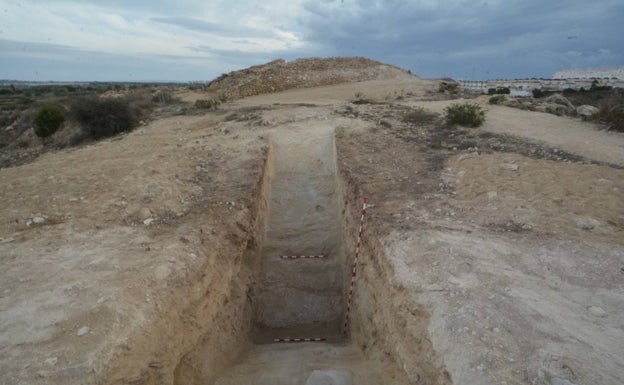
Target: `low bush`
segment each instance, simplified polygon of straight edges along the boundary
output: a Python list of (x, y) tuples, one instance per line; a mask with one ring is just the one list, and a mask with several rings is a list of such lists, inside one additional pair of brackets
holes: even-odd
[(375, 104), (375, 102), (371, 99), (367, 97), (361, 92), (359, 92), (359, 91), (355, 93), (355, 100), (351, 101), (352, 104), (360, 105), (365, 104)]
[(405, 122), (417, 124), (428, 124), (434, 122), (437, 118), (439, 114), (429, 111), (422, 107), (417, 107), (412, 109), (408, 112), (403, 115), (403, 121)]
[(489, 98), (489, 104), (496, 105), (501, 104), (499, 103), (505, 100), (505, 97), (502, 95), (496, 95)]
[(532, 94), (533, 98), (540, 98), (548, 96), (552, 94), (552, 92), (546, 91), (541, 90), (541, 89), (536, 88), (532, 90)]
[(90, 137), (94, 139), (98, 139), (115, 135), (119, 133), (132, 130), (136, 125), (138, 120), (135, 113), (132, 110), (128, 101), (121, 99), (103, 99), (94, 97), (76, 100), (72, 105), (71, 110), (73, 117), (81, 126), (84, 132)]
[(614, 104), (612, 105), (606, 105), (601, 107), (599, 111), (594, 117), (600, 121), (608, 126), (608, 130), (611, 130), (620, 132), (624, 132), (624, 105), (620, 104)]
[(176, 97), (175, 99), (173, 92), (169, 90), (159, 90), (152, 96), (151, 101), (156, 103), (165, 104), (170, 104), (176, 101)]
[(510, 94), (510, 89), (507, 87), (499, 87), (495, 88), (489, 88), (488, 91), (488, 95), (500, 95), (498, 94), (506, 95)]
[(447, 82), (444, 81), (439, 84), (438, 92), (441, 93), (448, 92), (452, 94), (457, 94), (459, 91), (459, 86), (457, 83)]
[(602, 85), (597, 81), (599, 80), (593, 80), (590, 89), (590, 91), (609, 91), (613, 89), (613, 87), (606, 85)]
[(201, 109), (218, 109), (218, 107), (221, 103), (221, 101), (217, 99), (205, 100), (207, 99), (197, 99), (195, 103), (195, 107)]
[(55, 133), (61, 126), (65, 119), (64, 111), (62, 107), (55, 105), (48, 104), (41, 107), (37, 113), (34, 120), (34, 132), (38, 137), (45, 138)]
[(445, 108), (445, 117), (448, 123), (460, 125), (468, 127), (477, 127), (483, 124), (485, 120), (485, 111), (477, 104), (466, 103), (462, 104), (454, 104)]

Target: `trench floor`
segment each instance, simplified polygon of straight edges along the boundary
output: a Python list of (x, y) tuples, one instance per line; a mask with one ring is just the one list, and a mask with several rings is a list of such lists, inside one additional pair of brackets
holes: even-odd
[[(217, 385), (251, 384), (260, 385), (315, 385), (380, 384), (384, 383), (376, 364), (366, 359), (358, 348), (343, 337), (340, 328), (344, 318), (347, 256), (348, 252), (342, 244), (341, 192), (338, 186), (334, 137), (334, 127), (313, 122), (307, 126), (290, 127), (272, 140), (272, 151), (267, 168), (267, 220), (262, 252), (264, 260), (259, 283), (254, 296), (254, 331), (252, 337), (253, 346), (241, 362), (217, 381)], [(320, 342), (274, 343), (274, 338), (317, 338), (326, 338)], [(326, 259), (281, 260), (280, 255), (313, 255), (328, 254)]]
[(248, 353), (243, 362), (233, 368), (229, 373), (218, 380), (215, 385), (304, 385), (377, 385), (386, 383), (373, 363), (365, 359), (359, 349), (352, 344), (322, 343), (308, 343), (286, 344), (256, 345)]

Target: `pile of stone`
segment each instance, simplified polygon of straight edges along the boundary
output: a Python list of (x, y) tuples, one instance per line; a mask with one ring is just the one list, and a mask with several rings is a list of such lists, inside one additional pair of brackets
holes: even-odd
[(208, 90), (215, 92), (219, 95), (232, 99), (298, 88), (305, 88), (351, 82), (371, 80), (379, 78), (382, 74), (387, 73), (389, 68), (398, 71), (404, 71), (398, 68), (389, 66), (376, 61), (360, 57), (345, 58), (339, 57), (335, 58), (312, 58), (300, 59), (289, 62), (280, 59), (261, 65), (255, 66), (221, 75), (207, 85)]

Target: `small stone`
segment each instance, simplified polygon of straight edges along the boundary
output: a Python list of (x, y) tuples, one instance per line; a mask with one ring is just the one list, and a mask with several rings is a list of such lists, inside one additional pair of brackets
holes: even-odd
[(45, 222), (45, 218), (41, 216), (35, 216), (32, 220), (33, 223), (36, 224), (41, 224)]
[(51, 357), (47, 359), (44, 362), (46, 365), (53, 366), (58, 362), (58, 357)]
[(585, 230), (592, 230), (597, 227), (600, 226), (600, 222), (594, 219), (590, 218), (584, 218), (582, 219), (578, 219), (575, 224), (577, 228)]
[(77, 336), (83, 336), (90, 332), (90, 328), (86, 326), (82, 326), (77, 332)]
[(138, 212), (138, 218), (143, 221), (152, 217), (152, 214), (150, 209), (146, 207), (142, 207)]
[(592, 306), (587, 309), (591, 312), (590, 313), (596, 317), (606, 317), (607, 315), (607, 314), (601, 307), (597, 306)]
[(154, 222), (154, 218), (148, 218), (143, 221), (144, 225), (148, 226), (152, 224)]
[(500, 168), (504, 170), (513, 171), (517, 171), (519, 170), (519, 166), (517, 164), (513, 164), (505, 163), (500, 165)]
[(487, 194), (488, 200), (492, 201), (493, 200), (497, 198), (497, 192), (495, 191), (489, 191)]

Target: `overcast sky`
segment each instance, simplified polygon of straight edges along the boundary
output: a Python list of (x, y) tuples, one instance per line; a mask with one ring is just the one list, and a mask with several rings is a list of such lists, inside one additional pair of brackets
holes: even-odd
[(474, 79), (550, 77), (555, 71), (568, 68), (617, 67), (624, 65), (624, 0), (249, 0), (188, 0), (184, 1), (144, 0), (0, 0), (0, 79), (35, 80), (174, 81), (209, 80), (223, 73), (279, 58), (290, 59), (314, 56), (363, 56), (399, 66), (423, 77), (453, 77), (457, 79)]

